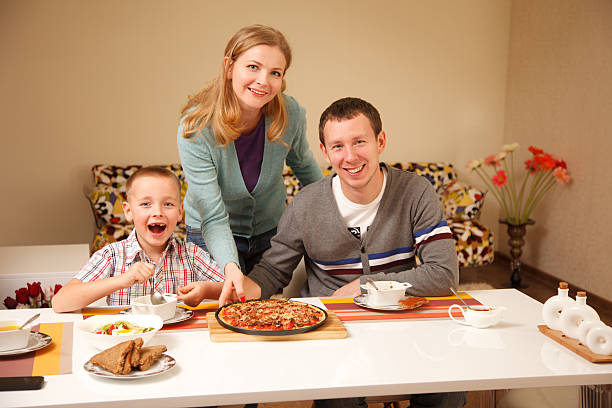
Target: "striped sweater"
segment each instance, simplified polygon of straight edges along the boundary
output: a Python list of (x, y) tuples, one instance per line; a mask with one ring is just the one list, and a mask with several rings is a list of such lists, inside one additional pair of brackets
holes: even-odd
[(308, 281), (301, 292), (301, 296), (329, 296), (338, 288), (358, 278), (365, 284), (366, 276), (374, 280), (393, 280), (412, 283), (412, 287), (406, 291), (412, 295), (447, 295), (458, 283), (458, 265), (454, 241), (449, 227), (443, 217), (443, 211), (432, 186), (426, 179), (412, 173), (392, 168), (383, 164), (388, 169), (388, 180), (376, 217), (362, 241), (351, 234), (341, 217), (332, 192), (331, 176), (305, 187), (295, 198), (284, 213), (278, 225), (278, 232), (271, 242), (271, 247), (249, 275), (262, 289), (262, 297), (268, 297), (287, 286), (298, 263), (304, 256)]

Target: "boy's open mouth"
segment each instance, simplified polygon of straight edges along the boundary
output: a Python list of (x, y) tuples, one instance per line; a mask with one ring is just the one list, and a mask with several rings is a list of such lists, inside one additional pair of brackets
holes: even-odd
[(148, 227), (149, 231), (153, 233), (154, 234), (160, 234), (164, 232), (166, 228), (166, 225), (164, 224), (159, 223), (155, 223), (153, 224), (149, 224)]

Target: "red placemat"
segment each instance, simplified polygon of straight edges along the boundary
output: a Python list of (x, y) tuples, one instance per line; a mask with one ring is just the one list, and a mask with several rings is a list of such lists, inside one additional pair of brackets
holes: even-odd
[[(428, 303), (416, 309), (399, 311), (381, 311), (363, 308), (354, 303), (353, 298), (322, 298), (321, 301), (328, 309), (333, 310), (342, 321), (365, 321), (388, 320), (421, 319), (443, 318), (448, 319), (448, 309), (450, 305), (461, 303), (455, 296), (449, 296), (447, 297), (427, 297)], [(468, 294), (461, 294), (461, 298), (469, 305), (481, 305), (481, 303)], [(453, 316), (457, 317), (461, 317), (460, 312), (453, 312)]]

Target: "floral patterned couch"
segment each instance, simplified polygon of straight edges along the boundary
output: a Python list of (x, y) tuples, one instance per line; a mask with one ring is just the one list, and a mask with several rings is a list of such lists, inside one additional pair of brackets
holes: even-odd
[[(494, 258), (494, 238), (492, 232), (478, 221), (485, 195), (482, 191), (457, 180), (457, 174), (450, 163), (418, 162), (410, 163), (389, 163), (395, 167), (414, 172), (428, 179), (434, 187), (442, 203), (445, 215), (454, 236), (460, 266), (478, 266), (492, 263)], [(132, 230), (132, 226), (125, 218), (122, 208), (122, 201), (126, 199), (125, 182), (141, 165), (118, 166), (112, 165), (94, 165), (92, 169), (94, 181), (94, 188), (88, 196), (97, 226), (91, 249), (92, 253), (107, 244), (126, 238)], [(289, 167), (285, 167), (284, 176), (288, 203), (298, 193), (301, 186)], [(178, 163), (162, 166), (174, 172), (182, 183), (181, 195), (183, 199), (187, 186), (182, 169)], [(185, 238), (184, 218), (177, 226), (175, 233), (180, 237)], [(326, 176), (331, 172), (331, 167), (323, 170)]]

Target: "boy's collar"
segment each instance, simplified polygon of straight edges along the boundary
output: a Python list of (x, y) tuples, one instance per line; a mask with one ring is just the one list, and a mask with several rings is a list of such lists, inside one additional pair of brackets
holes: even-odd
[[(150, 261), (149, 257), (144, 251), (141, 247), (138, 241), (136, 229), (134, 228), (126, 240), (126, 264), (132, 264), (138, 255), (139, 261)], [(168, 240), (166, 247), (162, 252), (162, 259), (168, 251), (176, 249), (176, 238), (174, 232)]]

